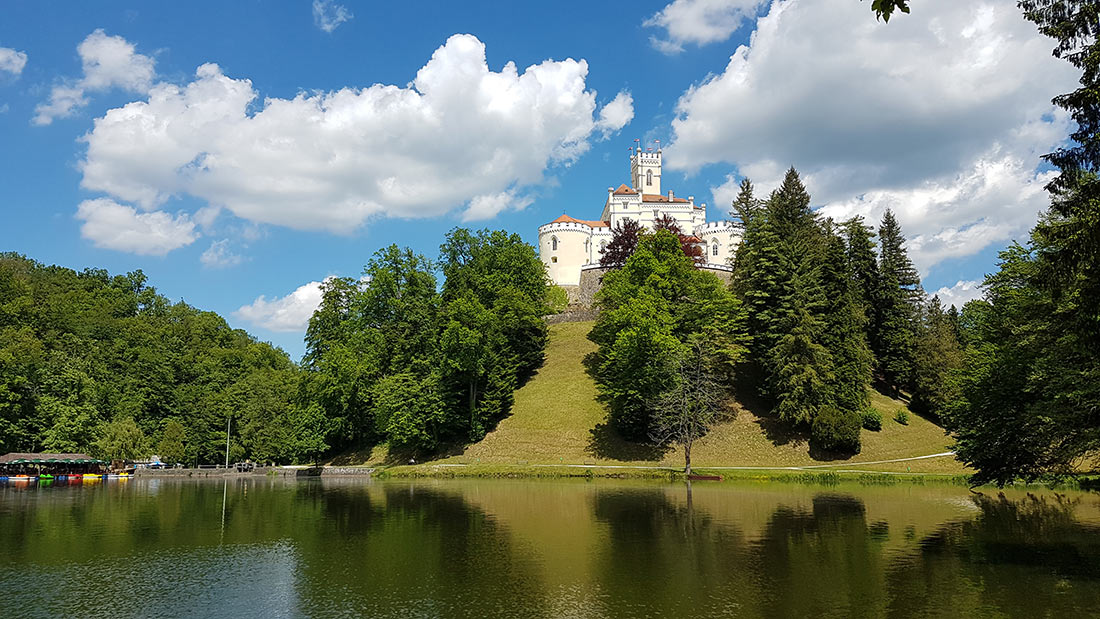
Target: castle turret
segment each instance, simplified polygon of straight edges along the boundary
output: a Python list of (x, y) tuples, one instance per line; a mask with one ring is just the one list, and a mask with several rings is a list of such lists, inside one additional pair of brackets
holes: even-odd
[(643, 194), (661, 195), (661, 150), (658, 146), (657, 150), (643, 149), (639, 147), (631, 156), (631, 176), (633, 188)]

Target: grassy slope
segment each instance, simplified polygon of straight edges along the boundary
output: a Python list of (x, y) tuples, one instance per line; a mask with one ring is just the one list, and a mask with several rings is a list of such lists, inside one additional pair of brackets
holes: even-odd
[[(478, 464), (630, 464), (682, 466), (682, 455), (676, 451), (665, 452), (624, 442), (605, 426), (606, 410), (596, 399), (596, 387), (581, 363), (585, 355), (596, 348), (586, 337), (593, 322), (552, 325), (546, 362), (537, 375), (517, 392), (512, 415), (501, 421), (497, 428), (478, 443), (469, 446), (460, 454), (445, 457), (436, 462)], [(863, 432), (863, 453), (846, 460), (822, 460), (811, 457), (807, 439), (772, 420), (739, 406), (737, 418), (718, 426), (693, 449), (693, 463), (698, 466), (776, 466), (839, 465), (835, 468), (857, 468), (864, 470), (963, 473), (967, 471), (951, 457), (880, 465), (854, 466), (858, 463), (926, 455), (947, 451), (951, 440), (938, 426), (912, 413), (907, 427), (893, 420), (894, 412), (905, 404), (874, 392), (871, 403), (883, 413), (884, 421), (882, 432)], [(383, 447), (366, 457), (354, 459), (381, 464), (386, 457)]]

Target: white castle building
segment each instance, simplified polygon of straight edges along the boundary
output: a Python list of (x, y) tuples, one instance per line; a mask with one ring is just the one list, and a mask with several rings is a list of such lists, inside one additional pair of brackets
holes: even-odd
[(609, 188), (600, 220), (581, 220), (565, 214), (538, 228), (540, 256), (554, 283), (566, 289), (575, 298), (575, 290), (581, 286), (583, 272), (598, 270), (602, 249), (612, 240), (612, 228), (625, 219), (633, 219), (649, 230), (653, 230), (655, 221), (665, 215), (674, 218), (685, 235), (693, 236), (704, 250), (706, 261), (699, 267), (729, 278), (731, 253), (739, 237), (731, 221), (706, 222), (706, 204), (696, 204), (693, 196), (678, 198), (671, 189), (664, 195), (661, 186), (662, 153), (659, 147), (655, 150), (638, 148), (630, 153), (631, 185), (622, 184), (617, 188)]

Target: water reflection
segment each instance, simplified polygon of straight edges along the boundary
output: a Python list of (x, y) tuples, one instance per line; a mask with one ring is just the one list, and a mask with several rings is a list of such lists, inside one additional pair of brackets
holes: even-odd
[(850, 488), (825, 492), (808, 487), (547, 482), (387, 483), (333, 480), (290, 482), (258, 478), (215, 482), (164, 480), (68, 487), (0, 487), (0, 583), (8, 593), (0, 598), (0, 616), (140, 616), (173, 615), (534, 617), (711, 616), (769, 617), (1084, 616), (1100, 608), (1100, 512), (1095, 494), (973, 495), (956, 488)]

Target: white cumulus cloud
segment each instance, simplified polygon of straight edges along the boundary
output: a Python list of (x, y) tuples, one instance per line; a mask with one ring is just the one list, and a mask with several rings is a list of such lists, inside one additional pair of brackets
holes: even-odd
[[(914, 13), (887, 25), (870, 17), (864, 4), (842, 0), (777, 0), (757, 23), (749, 45), (737, 48), (724, 71), (687, 90), (678, 101), (672, 142), (666, 149), (666, 165), (691, 173), (708, 164), (727, 163), (754, 181), (762, 195), (775, 186), (791, 164), (799, 170), (816, 202), (837, 219), (860, 212), (876, 219), (887, 206), (894, 208), (924, 270), (946, 258), (974, 254), (989, 245), (1024, 233), (1046, 201), (1040, 189), (1046, 177), (1038, 168), (1040, 155), (1060, 143), (1069, 131), (1070, 119), (1050, 104), (1051, 96), (1074, 89), (1076, 78), (1073, 67), (1050, 56), (1053, 43), (1025, 21), (1013, 3), (930, 0)], [(726, 183), (713, 189), (717, 203), (725, 205), (736, 189), (737, 177), (731, 175)]]
[(934, 292), (933, 294), (939, 297), (942, 306), (948, 308), (953, 305), (959, 310), (969, 301), (982, 298), (984, 292), (981, 287), (982, 282), (978, 281), (960, 281), (950, 287), (942, 287)]
[(82, 186), (152, 210), (173, 195), (191, 195), (251, 222), (348, 233), (372, 216), (411, 218), (437, 216), (465, 204), (488, 213), (488, 197), (511, 191), (515, 197), (542, 180), (548, 166), (570, 164), (590, 148), (590, 139), (620, 129), (634, 115), (629, 94), (621, 94), (598, 111), (595, 92), (586, 89), (587, 64), (584, 60), (545, 61), (521, 71), (510, 61), (499, 72), (488, 69), (483, 42), (470, 35), (454, 35), (433, 54), (409, 86), (382, 85), (300, 94), (292, 99), (268, 98), (259, 103), (250, 80), (229, 78), (213, 63), (199, 67), (192, 82), (181, 85), (159, 83), (150, 90), (148, 98), (108, 111), (85, 137), (88, 153), (81, 164)]
[(78, 45), (77, 50), (82, 62), (83, 76), (78, 80), (68, 80), (55, 86), (52, 90), (48, 101), (37, 106), (33, 124), (48, 125), (56, 118), (69, 116), (78, 108), (87, 104), (86, 91), (104, 91), (117, 88), (132, 92), (144, 93), (149, 89), (155, 76), (154, 61), (151, 57), (136, 53), (134, 45), (121, 37), (108, 35), (101, 29), (96, 29)]
[(304, 332), (312, 315), (322, 301), (321, 281), (312, 281), (299, 287), (288, 295), (269, 300), (262, 294), (250, 304), (240, 307), (234, 314), (254, 325), (278, 332)]
[(9, 73), (14, 76), (19, 76), (22, 72), (26, 64), (28, 58), (27, 54), (10, 48), (0, 47), (0, 73)]
[(239, 265), (243, 260), (242, 256), (231, 251), (229, 247), (229, 239), (222, 239), (211, 243), (210, 247), (201, 254), (200, 261), (205, 267), (212, 268), (224, 268)]
[(133, 208), (105, 198), (82, 201), (78, 207), (76, 218), (83, 221), (81, 233), (84, 238), (91, 240), (96, 247), (128, 252), (143, 255), (164, 255), (173, 250), (191, 244), (197, 237), (194, 224), (186, 214), (171, 215), (161, 211), (140, 213)]
[(596, 128), (601, 132), (604, 139), (608, 138), (613, 134), (617, 132), (630, 122), (634, 115), (633, 100), (632, 94), (626, 91), (620, 91), (613, 100), (601, 108)]
[(658, 50), (667, 54), (675, 54), (683, 51), (683, 44), (690, 43), (701, 45), (725, 41), (746, 21), (751, 21), (755, 16), (759, 7), (769, 0), (676, 0), (642, 23), (644, 26), (662, 28), (666, 31), (666, 38), (652, 36), (649, 41)]
[(338, 26), (354, 17), (353, 15), (345, 6), (337, 4), (331, 0), (313, 0), (312, 7), (313, 17), (315, 25), (326, 33), (332, 33)]

